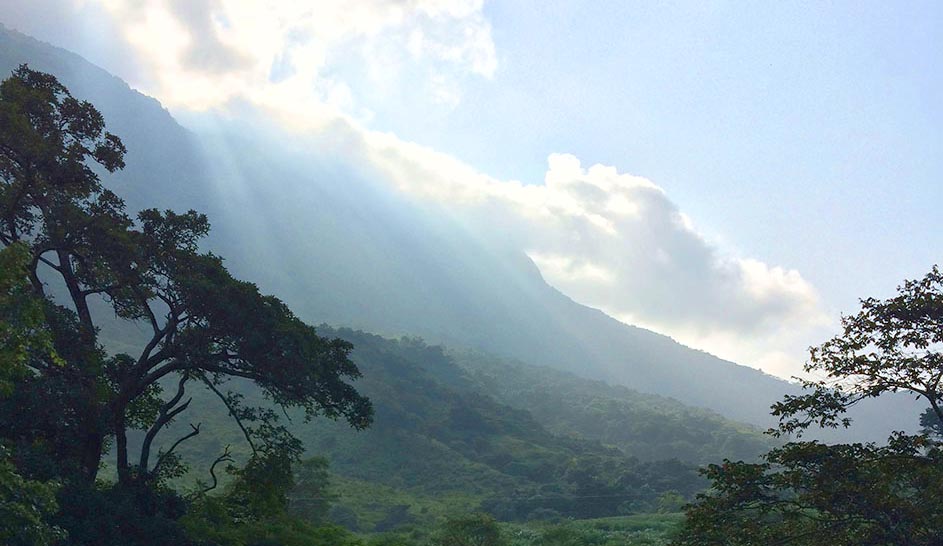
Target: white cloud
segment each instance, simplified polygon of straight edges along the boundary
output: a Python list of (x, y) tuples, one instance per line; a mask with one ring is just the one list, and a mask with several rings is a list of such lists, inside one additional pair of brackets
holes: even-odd
[[(284, 94), (282, 87), (303, 87), (309, 90), (333, 89), (336, 83), (330, 74), (366, 71), (362, 76), (381, 86), (390, 85), (409, 61), (420, 67), (436, 97), (452, 104), (460, 99), (458, 82), (467, 75), (490, 78), (498, 67), (489, 25), (482, 13), (482, 0), (323, 0), (316, 2), (305, 0), (262, 1), (254, 0), (74, 0), (78, 3), (98, 4), (107, 11), (156, 80), (143, 87), (170, 106), (201, 110), (223, 105), (230, 99), (248, 97), (260, 102), (272, 102), (272, 97)], [(308, 93), (308, 100), (321, 100), (321, 93)]]
[(366, 132), (367, 155), (401, 190), (441, 203), (470, 218), (482, 231), (499, 224), (503, 236), (526, 251), (549, 283), (579, 302), (598, 308), (619, 319), (665, 333), (689, 345), (784, 376), (797, 374), (805, 357), (806, 340), (819, 338), (831, 322), (815, 289), (797, 271), (765, 264), (759, 260), (728, 255), (707, 241), (660, 187), (647, 179), (620, 173), (613, 167), (598, 165), (584, 168), (576, 157), (566, 154), (550, 154), (544, 185), (496, 180), (448, 156), (386, 134)]
[(693, 223), (656, 183), (601, 165), (585, 166), (569, 154), (550, 154), (544, 183), (497, 179), (437, 150), (366, 128), (372, 112), (363, 98), (372, 90), (425, 89), (427, 100), (453, 106), (461, 100), (462, 81), (467, 77), (490, 78), (497, 72), (497, 56), (481, 0), (247, 1), (227, 0), (73, 0), (76, 5), (94, 5), (96, 10), (76, 9), (75, 13), (107, 13), (146, 70), (148, 80), (139, 86), (172, 107), (195, 109), (223, 107), (234, 102), (251, 104), (289, 129), (320, 135), (323, 143), (336, 143), (406, 194), (448, 207), (482, 231), (530, 255), (548, 282), (577, 301), (602, 309), (616, 318), (662, 332), (692, 346), (781, 375), (796, 374), (804, 358), (805, 340), (822, 337), (817, 331), (829, 322), (815, 290), (798, 272), (722, 252), (697, 231)]

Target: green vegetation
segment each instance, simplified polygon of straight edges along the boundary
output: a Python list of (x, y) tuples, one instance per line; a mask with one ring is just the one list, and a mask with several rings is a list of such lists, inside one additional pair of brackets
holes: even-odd
[(687, 406), (674, 399), (637, 392), (629, 388), (581, 378), (569, 373), (548, 368), (508, 362), (481, 354), (466, 351), (454, 354), (454, 358), (478, 390), (492, 394), (496, 399), (513, 407), (526, 410), (551, 432), (561, 435), (595, 440), (618, 448), (628, 455), (647, 461), (675, 458), (688, 463), (704, 464), (724, 458), (754, 460), (776, 443), (752, 427), (730, 421), (711, 411)]
[(508, 538), (508, 546), (658, 546), (667, 545), (669, 541), (676, 533), (682, 518), (681, 514), (647, 514), (617, 518), (607, 518), (592, 520), (569, 521), (556, 524), (534, 525), (509, 525), (504, 528)]
[[(29, 373), (28, 358), (31, 353), (41, 353), (56, 359), (49, 333), (44, 326), (42, 301), (33, 296), (24, 274), (29, 261), (29, 254), (26, 245), (17, 244), (0, 249), (0, 398), (11, 396), (15, 383)], [(55, 498), (56, 486), (55, 482), (42, 482), (24, 478), (14, 464), (6, 446), (0, 443), (0, 543), (16, 546), (44, 545), (62, 536), (61, 530), (50, 524), (49, 519), (58, 509)]]
[[(146, 209), (132, 221), (119, 197), (102, 186), (92, 163), (111, 173), (122, 168), (125, 149), (119, 138), (105, 131), (104, 119), (91, 103), (79, 101), (53, 76), (22, 66), (0, 85), (0, 239), (4, 250), (0, 322), (0, 439), (0, 492), (3, 496), (1, 537), (25, 543), (49, 543), (63, 533), (73, 544), (186, 543), (185, 530), (176, 522), (189, 508), (219, 503), (235, 528), (283, 517), (286, 491), (295, 484), (291, 468), (302, 452), (301, 444), (280, 422), (273, 408), (294, 409), (305, 417), (343, 418), (356, 429), (370, 424), (371, 404), (345, 381), (360, 375), (348, 356), (351, 346), (342, 340), (321, 338), (274, 297), (261, 296), (254, 285), (231, 278), (218, 257), (198, 252), (197, 243), (209, 230), (207, 218), (193, 211), (183, 214)], [(194, 386), (216, 396), (252, 451), (242, 466), (227, 465), (232, 479), (219, 501), (205, 496), (219, 485), (212, 470), (233, 459), (224, 448), (211, 465), (214, 482), (184, 498), (166, 484), (186, 471), (175, 448), (200, 434), (201, 424), (194, 424), (165, 449), (153, 451), (155, 439), (190, 406)], [(98, 341), (98, 329), (90, 302), (98, 298), (119, 318), (144, 324), (149, 334), (132, 354), (107, 354)], [(248, 382), (269, 400), (267, 407), (248, 406), (228, 386), (233, 377)], [(103, 454), (111, 447), (118, 483), (105, 485), (97, 480)], [(49, 283), (65, 288), (59, 302), (46, 291)], [(129, 431), (138, 431), (134, 461), (131, 457)], [(162, 397), (167, 380), (176, 384), (169, 399)], [(53, 501), (52, 486), (43, 482), (58, 482), (57, 502)], [(59, 504), (50, 524), (44, 520)]]
[[(663, 460), (643, 461), (597, 441), (550, 433), (530, 412), (501, 403), (465, 375), (467, 371), (440, 347), (427, 345), (416, 339), (389, 340), (372, 334), (321, 325), (320, 334), (344, 339), (356, 347), (349, 356), (364, 375), (355, 385), (375, 406), (375, 425), (364, 431), (355, 431), (341, 423), (318, 419), (309, 425), (298, 419), (287, 426), (304, 443), (310, 453), (328, 458), (334, 478), (332, 520), (358, 532), (378, 532), (409, 524), (432, 521), (448, 514), (482, 510), (501, 520), (605, 517), (658, 510), (666, 498), (690, 498), (705, 485), (694, 466), (671, 458), (667, 448)], [(208, 396), (196, 394), (191, 407), (200, 413), (205, 433), (186, 444), (179, 452), (194, 470), (191, 479), (202, 478), (220, 446), (231, 445), (234, 458), (247, 456), (237, 428), (226, 425), (226, 413)], [(239, 391), (247, 405), (262, 404), (261, 392), (247, 385)], [(185, 431), (185, 424), (179, 422), (172, 437)]]
[(688, 509), (685, 526), (676, 544), (744, 546), (778, 544), (848, 546), (864, 544), (929, 546), (939, 544), (943, 529), (939, 516), (943, 506), (943, 457), (937, 425), (943, 418), (943, 355), (938, 351), (943, 341), (943, 276), (935, 266), (924, 278), (903, 283), (894, 299), (862, 299), (860, 313), (842, 318), (843, 333), (812, 349), (806, 371), (824, 379), (806, 382), (807, 394), (788, 396), (772, 410), (782, 421), (775, 435), (801, 434), (811, 426), (846, 427), (851, 423), (845, 411), (862, 400), (890, 392), (904, 391), (926, 401), (931, 409), (920, 417), (923, 434), (893, 433), (886, 445), (864, 444), (825, 445), (812, 441), (794, 441), (769, 452), (761, 463), (730, 462), (709, 466), (706, 472), (713, 488)]
[(605, 546), (667, 546), (676, 533), (683, 516), (679, 514), (652, 514), (607, 518), (576, 520), (563, 520), (555, 522), (537, 521), (522, 523), (500, 523), (485, 514), (478, 513), (446, 518), (435, 527), (424, 529), (411, 529), (403, 532), (387, 533), (370, 537), (365, 540), (366, 546)]
[[(807, 382), (805, 394), (788, 395), (772, 409), (781, 424), (772, 437), (677, 401), (468, 351), (452, 352), (414, 338), (389, 339), (357, 330), (304, 324), (281, 301), (230, 275), (219, 256), (199, 250), (210, 224), (202, 214), (145, 209), (132, 218), (121, 199), (101, 184), (98, 172), (121, 170), (126, 150), (92, 104), (75, 99), (55, 77), (23, 66), (0, 86), (0, 542), (14, 546), (80, 545), (305, 546), (549, 546), (829, 544), (937, 544), (943, 530), (937, 516), (943, 508), (943, 356), (943, 277), (936, 268), (921, 280), (905, 282), (895, 299), (863, 301), (861, 313), (843, 320), (844, 333), (813, 350), (807, 371), (825, 379)], [(924, 398), (931, 407), (919, 417), (922, 435), (894, 434), (886, 444), (825, 444), (798, 439), (810, 426), (848, 426), (847, 410), (861, 400), (900, 390)]]

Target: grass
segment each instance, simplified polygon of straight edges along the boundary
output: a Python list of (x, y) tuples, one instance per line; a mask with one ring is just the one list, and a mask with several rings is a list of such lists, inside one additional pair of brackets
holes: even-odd
[(502, 524), (505, 535), (509, 540), (509, 546), (665, 546), (675, 534), (683, 519), (683, 514), (673, 513), (671, 514), (641, 514), (629, 516), (584, 520), (566, 520), (554, 523), (544, 523), (530, 522), (518, 524)]

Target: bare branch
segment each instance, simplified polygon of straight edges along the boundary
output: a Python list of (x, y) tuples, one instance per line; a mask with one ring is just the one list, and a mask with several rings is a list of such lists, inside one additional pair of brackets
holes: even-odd
[(210, 468), (209, 472), (212, 478), (212, 484), (203, 489), (200, 494), (205, 494), (214, 489), (218, 486), (218, 479), (215, 473), (215, 469), (218, 464), (222, 462), (232, 462), (233, 460), (230, 454), (230, 445), (227, 445), (221, 455), (215, 459)]
[(193, 398), (188, 400), (183, 404), (175, 408), (174, 407), (182, 398), (185, 392), (185, 383), (189, 380), (189, 376), (183, 375), (179, 380), (176, 394), (167, 402), (161, 406), (158, 417), (153, 424), (148, 430), (143, 441), (142, 446), (139, 463), (139, 467), (142, 474), (147, 472), (148, 462), (152, 443), (159, 431), (171, 421), (177, 415), (186, 410)]
[(95, 288), (89, 288), (81, 291), (81, 294), (86, 297), (92, 295), (106, 293), (122, 287), (118, 284), (112, 284), (106, 286)]
[(55, 270), (59, 272), (63, 271), (62, 270), (59, 265), (53, 263), (47, 259), (41, 256), (37, 256), (37, 261), (41, 262)]
[(225, 395), (216, 388), (209, 379), (204, 376), (202, 379), (209, 389), (216, 394), (228, 409), (230, 416), (232, 416), (243, 433), (246, 440), (252, 450), (253, 454), (257, 454), (257, 451), (248, 429), (244, 425), (236, 410)]
[(186, 435), (180, 438), (165, 452), (161, 453), (151, 473), (152, 476), (157, 474), (161, 466), (179, 445), (190, 438), (197, 436), (200, 432), (201, 422), (196, 425), (190, 424), (192, 431)]

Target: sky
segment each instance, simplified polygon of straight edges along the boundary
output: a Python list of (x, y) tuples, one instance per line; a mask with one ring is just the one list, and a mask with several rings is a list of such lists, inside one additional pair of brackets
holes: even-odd
[(536, 263), (545, 279), (573, 299), (718, 355), (786, 378), (799, 372), (808, 348), (835, 333), (840, 314), (855, 312), (858, 297), (888, 297), (903, 279), (922, 276), (940, 257), (943, 238), (943, 105), (943, 4), (936, 2), (705, 2), (405, 0), (335, 1), (139, 0), (0, 0), (0, 23), (78, 53), (158, 99), (181, 119), (199, 112), (239, 114), (246, 106), (280, 120), (286, 131), (329, 135), (341, 125), (363, 138), (360, 160), (375, 166), (389, 184), (416, 199), (442, 206), (486, 232), (497, 227)]

